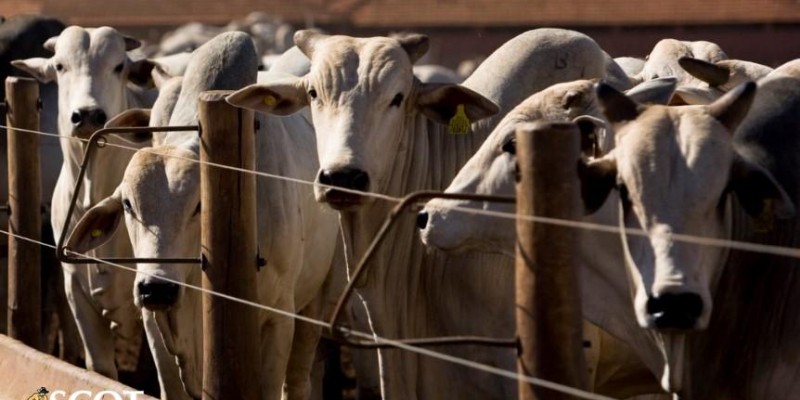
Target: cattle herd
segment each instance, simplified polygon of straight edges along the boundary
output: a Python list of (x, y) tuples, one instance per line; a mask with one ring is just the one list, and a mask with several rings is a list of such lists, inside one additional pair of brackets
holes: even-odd
[[(140, 41), (111, 28), (68, 26), (46, 17), (13, 17), (0, 24), (0, 78), (25, 73), (42, 83), (41, 131), (59, 133), (58, 141), (43, 140), (43, 188), (55, 237), (66, 231), (70, 250), (95, 257), (196, 257), (200, 250), (200, 139), (197, 132), (165, 132), (142, 136), (113, 136), (89, 163), (80, 193), (74, 192), (86, 139), (99, 128), (196, 125), (200, 92), (229, 89), (228, 104), (257, 111), (256, 172), (297, 181), (257, 177), (257, 231), (259, 254), (267, 261), (256, 281), (259, 304), (326, 321), (355, 264), (367, 250), (395, 203), (387, 200), (421, 190), (513, 196), (516, 188), (516, 126), (538, 120), (572, 122), (580, 129), (582, 157), (577, 161), (584, 222), (617, 228), (618, 233), (576, 231), (590, 392), (616, 398), (747, 399), (800, 398), (800, 320), (791, 307), (796, 293), (800, 304), (800, 266), (796, 258), (758, 250), (798, 247), (800, 184), (800, 64), (793, 60), (775, 68), (729, 57), (716, 43), (662, 39), (645, 58), (610, 56), (591, 38), (574, 30), (536, 28), (507, 41), (464, 77), (442, 66), (415, 65), (428, 51), (429, 37), (412, 33), (360, 38), (292, 28), (258, 14), (220, 29), (190, 23), (143, 53)], [(418, 215), (403, 215), (375, 254), (372, 267), (347, 308), (348, 325), (356, 330), (392, 339), (462, 335), (514, 337), (514, 221), (484, 212), (514, 214), (514, 205), (477, 201), (434, 199), (423, 205)], [(202, 398), (202, 306), (198, 265), (140, 263), (135, 274), (100, 262), (87, 265), (63, 264), (53, 280), (62, 358), (114, 379), (136, 369), (148, 350), (155, 362), (161, 399)], [(516, 381), (398, 349), (352, 350), (360, 399), (508, 399), (517, 397)], [(263, 311), (258, 320), (262, 380), (256, 382), (264, 399), (322, 399), (319, 369), (321, 328)], [(515, 372), (514, 350), (456, 345), (435, 351)], [(749, 251), (699, 242), (697, 238), (752, 243)], [(453, 120), (468, 121), (468, 134), (453, 131)], [(78, 197), (74, 218), (65, 220), (72, 197)]]

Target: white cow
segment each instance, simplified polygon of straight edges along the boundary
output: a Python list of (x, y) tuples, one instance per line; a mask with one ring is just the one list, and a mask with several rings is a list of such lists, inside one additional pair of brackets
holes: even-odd
[(677, 77), (679, 86), (698, 83), (696, 79), (679, 66), (679, 59), (683, 57), (690, 57), (711, 62), (715, 62), (729, 58), (726, 54), (717, 44), (707, 41), (682, 41), (674, 39), (663, 39), (657, 43), (647, 57), (640, 73), (631, 79), (636, 83), (648, 80), (665, 77)]
[[(515, 192), (516, 160), (515, 134), (518, 124), (539, 120), (562, 121), (576, 121), (581, 128), (583, 153), (589, 156), (602, 154), (613, 148), (614, 137), (594, 95), (594, 82), (588, 79), (554, 85), (531, 96), (506, 115), (476, 153), (464, 166), (445, 192), (514, 196)], [(516, 238), (513, 219), (501, 219), (491, 216), (470, 214), (458, 208), (514, 213), (514, 206), (506, 204), (436, 199), (429, 202), (417, 218), (423, 242), (427, 245), (449, 252), (463, 252), (473, 250), (497, 252), (514, 257)], [(626, 345), (591, 324), (584, 324), (584, 336), (593, 343), (587, 351), (587, 359), (590, 369), (590, 389), (619, 399), (639, 394), (660, 392), (660, 387), (652, 374)], [(643, 102), (667, 103), (677, 83), (674, 78), (664, 78), (640, 84), (629, 92)], [(503, 283), (507, 291), (513, 291), (513, 280)]]
[[(561, 81), (604, 76), (605, 68), (604, 52), (587, 36), (567, 30), (541, 29), (524, 33), (498, 49), (463, 85), (422, 83), (414, 78), (411, 65), (427, 51), (428, 37), (407, 34), (400, 38), (329, 36), (311, 31), (298, 31), (294, 42), (311, 60), (311, 71), (307, 76), (253, 86), (229, 97), (232, 104), (283, 116), (310, 106), (316, 132), (320, 169), (315, 180), (320, 183), (399, 196), (417, 190), (442, 188), (482, 142), (499, 117), (488, 118), (501, 110), (505, 113), (530, 94)], [(413, 216), (402, 218), (377, 254), (366, 283), (357, 290), (366, 301), (373, 331), (386, 338), (411, 338), (463, 334), (511, 337), (514, 329), (513, 292), (503, 292), (499, 283), (514, 279), (509, 261), (491, 256), (450, 257), (426, 250), (415, 236)], [(381, 350), (382, 393), (386, 399), (481, 398), (510, 398), (517, 392), (514, 382), (398, 350)], [(393, 204), (328, 188), (315, 187), (316, 199), (339, 211), (341, 226), (351, 266), (361, 257)], [(513, 351), (470, 347), (439, 350), (511, 370), (515, 369)], [(457, 133), (462, 124), (471, 124), (472, 134), (450, 135), (434, 124), (451, 122)]]
[[(198, 159), (200, 140), (196, 132), (155, 135), (153, 147), (136, 153), (128, 167), (122, 182), (114, 193), (87, 213), (68, 242), (78, 250), (96, 247), (112, 235), (123, 215), (137, 257), (185, 257), (199, 254), (200, 238), (199, 215), (199, 165), (191, 160)], [(320, 292), (335, 258), (337, 225), (335, 213), (317, 206), (309, 186), (263, 178), (257, 181), (259, 251), (269, 264), (258, 272), (258, 300), (264, 305), (320, 318)], [(176, 359), (185, 391), (192, 398), (201, 398), (202, 358), (201, 293), (157, 279), (161, 277), (200, 286), (200, 271), (197, 265), (140, 264), (134, 291), (137, 304), (152, 312), (167, 349)], [(140, 123), (161, 124), (170, 113), (169, 125), (196, 124), (197, 96), (204, 90), (240, 88), (256, 80), (257, 59), (251, 40), (243, 33), (225, 33), (210, 41), (196, 51), (183, 79), (177, 101), (158, 101), (153, 111)], [(294, 320), (264, 312), (259, 315), (264, 379), (260, 382), (264, 399), (280, 399), (284, 385), (289, 398), (304, 399), (310, 394), (309, 376), (320, 328), (303, 324), (294, 324)], [(312, 180), (317, 170), (314, 131), (306, 114), (286, 118), (262, 117), (257, 143), (257, 169), (262, 172), (306, 180)], [(175, 389), (161, 376), (171, 399)], [(278, 71), (260, 75), (259, 79), (274, 79)], [(91, 235), (96, 228), (105, 229), (98, 238)], [(130, 115), (147, 116), (143, 111), (134, 111)], [(159, 109), (175, 105), (172, 111)], [(159, 362), (159, 372), (166, 367)]]
[[(81, 217), (86, 210), (110, 194), (120, 181), (131, 152), (107, 147), (97, 152), (84, 178), (84, 187), (79, 197), (73, 221), (66, 225), (64, 220), (76, 181), (85, 144), (72, 139), (84, 139), (103, 126), (107, 119), (131, 107), (141, 106), (151, 101), (142, 90), (135, 91), (127, 85), (131, 63), (125, 52), (139, 46), (139, 42), (108, 27), (94, 29), (71, 26), (45, 43), (45, 48), (56, 53), (50, 58), (35, 58), (14, 61), (13, 65), (30, 73), (42, 82), (56, 81), (58, 85), (59, 108), (58, 125), (64, 162), (53, 194), (52, 207), (52, 224), (56, 238)], [(131, 293), (134, 277), (132, 273), (101, 264), (81, 265), (63, 264), (66, 293), (84, 343), (87, 367), (109, 377), (117, 378), (117, 362), (121, 368), (135, 368), (141, 338), (140, 314), (133, 304)], [(105, 246), (94, 252), (95, 257), (132, 255), (129, 239), (119, 234)]]

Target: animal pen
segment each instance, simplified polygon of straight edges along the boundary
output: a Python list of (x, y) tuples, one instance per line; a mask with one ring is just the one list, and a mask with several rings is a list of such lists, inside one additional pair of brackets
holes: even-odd
[[(591, 234), (619, 234), (619, 228), (578, 222), (580, 190), (577, 173), (581, 137), (577, 125), (570, 123), (539, 123), (520, 126), (516, 133), (518, 163), (517, 198), (418, 191), (401, 198), (345, 189), (337, 189), (397, 203), (354, 272), (329, 321), (315, 320), (289, 311), (272, 308), (258, 303), (254, 286), (257, 271), (264, 266), (256, 244), (256, 179), (280, 179), (301, 184), (315, 183), (255, 171), (254, 135), (259, 134), (252, 112), (233, 107), (224, 101), (227, 91), (205, 92), (199, 99), (199, 126), (101, 129), (87, 139), (63, 137), (59, 140), (81, 140), (87, 142), (81, 175), (91, 155), (107, 146), (137, 149), (107, 142), (105, 136), (170, 131), (198, 131), (201, 136), (201, 158), (193, 161), (201, 165), (201, 253), (195, 258), (155, 259), (117, 258), (101, 259), (71, 251), (64, 243), (69, 234), (65, 230), (54, 249), (62, 262), (84, 264), (99, 263), (136, 273), (135, 262), (192, 263), (203, 269), (202, 288), (175, 281), (171, 282), (203, 293), (203, 398), (258, 398), (259, 366), (254, 313), (270, 312), (322, 327), (327, 336), (346, 346), (366, 348), (392, 347), (518, 380), (520, 399), (608, 399), (588, 391), (587, 369), (583, 355), (582, 326), (575, 253), (576, 229), (589, 230)], [(463, 211), (517, 220), (516, 264), (516, 338), (496, 338), (464, 336), (431, 338), (386, 338), (348, 328), (342, 320), (344, 308), (369, 265), (369, 259), (399, 216), (418, 208), (420, 203), (435, 198), (467, 199), (485, 202), (516, 202), (517, 215), (468, 208)], [(0, 398), (26, 398), (40, 386), (71, 390), (134, 390), (41, 353), (40, 246), (49, 246), (41, 241), (40, 182), (38, 151), (40, 135), (59, 137), (54, 133), (39, 131), (38, 83), (25, 78), (9, 78), (6, 83), (9, 196), (9, 228), (2, 232), (9, 237), (9, 338), (0, 337), (0, 375), (12, 378), (0, 387)], [(446, 346), (489, 346), (516, 352), (518, 371), (510, 371), (437, 352), (435, 348)], [(677, 240), (798, 257), (797, 250), (706, 238), (681, 237)], [(67, 218), (69, 222), (77, 200), (73, 197)], [(644, 234), (630, 229), (628, 235)], [(80, 178), (74, 192), (80, 192)]]

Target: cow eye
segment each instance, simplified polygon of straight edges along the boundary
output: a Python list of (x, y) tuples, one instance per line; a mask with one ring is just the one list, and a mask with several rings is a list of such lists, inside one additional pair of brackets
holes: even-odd
[(127, 213), (133, 213), (132, 206), (129, 200), (128, 199), (124, 199), (122, 202), (124, 211)]
[(62, 72), (64, 68), (63, 64), (59, 63), (57, 63), (55, 67), (58, 72)]
[(513, 155), (516, 155), (516, 138), (512, 138), (503, 144), (502, 148), (501, 148), (503, 152)]
[(395, 95), (390, 104), (390, 106), (395, 107), (399, 107), (401, 104), (403, 100), (403, 94), (401, 93), (399, 93)]
[(309, 96), (313, 99), (316, 99), (317, 97), (317, 93), (315, 89), (310, 89), (308, 92)]
[(120, 63), (114, 68), (114, 72), (118, 74), (122, 72), (124, 65), (124, 63)]
[(192, 217), (198, 216), (201, 210), (201, 204), (202, 203), (198, 202), (194, 211), (193, 212)]

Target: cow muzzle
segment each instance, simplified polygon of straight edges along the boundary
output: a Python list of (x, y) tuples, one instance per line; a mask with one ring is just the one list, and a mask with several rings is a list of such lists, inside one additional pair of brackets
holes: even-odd
[(107, 114), (101, 109), (97, 107), (84, 107), (73, 111), (70, 117), (70, 121), (73, 128), (73, 136), (84, 138), (88, 138), (97, 130), (102, 129), (107, 120)]
[(646, 310), (648, 319), (655, 328), (661, 330), (692, 330), (696, 328), (703, 311), (703, 301), (700, 295), (693, 293), (667, 293), (657, 296), (649, 295), (646, 304)]
[(355, 209), (365, 203), (365, 197), (359, 194), (348, 191), (338, 190), (339, 188), (362, 192), (368, 191), (370, 184), (370, 180), (368, 174), (363, 170), (352, 168), (341, 168), (337, 169), (326, 169), (320, 170), (316, 180), (318, 184), (327, 186), (319, 188), (321, 195), (320, 200), (328, 204), (333, 208), (340, 211)]
[(169, 309), (176, 304), (179, 296), (180, 288), (177, 284), (169, 282), (139, 282), (137, 285), (139, 301), (142, 306), (151, 311), (164, 311)]

